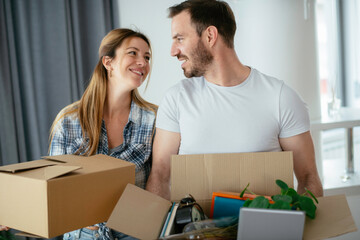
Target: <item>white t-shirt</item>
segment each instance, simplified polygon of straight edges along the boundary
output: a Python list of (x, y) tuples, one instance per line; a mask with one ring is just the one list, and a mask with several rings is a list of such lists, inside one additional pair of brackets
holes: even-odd
[(294, 136), (309, 131), (310, 125), (308, 110), (306, 105), (296, 92), (281, 81), (275, 78), (267, 76), (252, 68), (249, 76), (243, 83), (232, 87), (224, 87), (213, 84), (207, 81), (203, 77), (186, 79), (175, 85), (167, 92), (158, 109), (156, 127), (164, 130), (181, 133), (181, 140), (179, 154), (221, 153), (246, 152), (281, 151), (279, 139)]

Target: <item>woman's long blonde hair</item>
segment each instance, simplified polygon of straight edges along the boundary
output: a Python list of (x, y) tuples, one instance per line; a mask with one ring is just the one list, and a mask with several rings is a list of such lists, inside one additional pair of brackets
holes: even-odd
[[(75, 154), (79, 154), (85, 151), (84, 155), (95, 155), (99, 144), (99, 140), (101, 132), (102, 121), (104, 105), (107, 93), (107, 87), (108, 77), (106, 68), (103, 66), (102, 59), (104, 56), (115, 57), (116, 49), (121, 46), (125, 39), (136, 37), (143, 39), (148, 45), (151, 53), (151, 45), (149, 40), (144, 34), (128, 29), (121, 28), (110, 31), (103, 39), (99, 48), (99, 60), (94, 70), (89, 84), (80, 100), (73, 103), (64, 108), (57, 116), (52, 124), (50, 136), (50, 147), (53, 138), (56, 124), (65, 116), (77, 113), (81, 126), (83, 134), (83, 143), (86, 144), (79, 148)], [(152, 111), (156, 114), (157, 106), (148, 102), (141, 97), (137, 89), (134, 89), (131, 94), (132, 101), (133, 101), (142, 108)], [(149, 80), (149, 78), (146, 86), (147, 87)]]

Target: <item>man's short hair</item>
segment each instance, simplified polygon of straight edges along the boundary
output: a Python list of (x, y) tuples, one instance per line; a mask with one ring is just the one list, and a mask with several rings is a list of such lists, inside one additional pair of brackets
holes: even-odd
[(172, 18), (177, 15), (184, 11), (188, 11), (190, 13), (191, 21), (195, 28), (199, 36), (200, 36), (205, 29), (210, 26), (215, 26), (222, 37), (226, 45), (230, 48), (234, 48), (234, 37), (236, 29), (236, 23), (234, 15), (230, 7), (227, 3), (223, 1), (213, 0), (188, 0), (173, 6), (169, 8), (169, 17)]

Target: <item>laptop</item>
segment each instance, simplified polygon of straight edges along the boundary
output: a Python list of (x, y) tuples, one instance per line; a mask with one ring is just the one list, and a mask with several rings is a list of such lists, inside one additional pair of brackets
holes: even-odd
[(249, 208), (241, 207), (239, 214), (239, 220), (237, 240), (253, 240), (262, 239), (271, 240), (269, 239), (278, 240), (302, 240), (304, 228), (305, 220), (305, 212), (301, 211), (293, 210), (277, 210), (269, 209)]

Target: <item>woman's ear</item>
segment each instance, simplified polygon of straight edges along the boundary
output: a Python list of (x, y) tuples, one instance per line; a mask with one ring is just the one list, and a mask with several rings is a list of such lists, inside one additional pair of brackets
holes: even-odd
[(102, 63), (105, 68), (109, 71), (113, 70), (111, 64), (112, 58), (108, 56), (103, 56), (102, 59)]
[(209, 26), (205, 31), (206, 39), (207, 44), (208, 42), (209, 47), (213, 47), (216, 42), (218, 38), (218, 31), (216, 27), (214, 26)]

